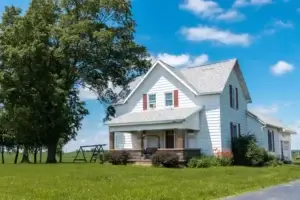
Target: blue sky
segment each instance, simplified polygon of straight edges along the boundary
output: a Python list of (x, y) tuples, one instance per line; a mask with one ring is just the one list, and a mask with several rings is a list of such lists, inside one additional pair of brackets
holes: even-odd
[[(132, 5), (134, 17), (137, 23), (136, 34), (136, 41), (147, 47), (153, 58), (158, 58), (178, 67), (199, 64), (232, 58), (238, 58), (253, 100), (250, 107), (266, 114), (280, 118), (287, 124), (300, 132), (300, 94), (299, 89), (300, 67), (300, 4), (299, 0), (199, 0), (132, 0)], [(82, 90), (81, 97), (86, 100), (90, 115), (83, 120), (83, 127), (78, 136), (77, 141), (72, 142), (65, 147), (68, 151), (76, 149), (81, 144), (108, 143), (107, 128), (101, 123), (104, 115), (103, 108), (95, 99), (95, 95), (86, 90)], [(0, 7), (0, 14), (2, 14), (5, 5), (13, 4), (26, 10), (29, 0), (1, 0)], [(295, 136), (291, 147), (300, 149), (300, 136)]]

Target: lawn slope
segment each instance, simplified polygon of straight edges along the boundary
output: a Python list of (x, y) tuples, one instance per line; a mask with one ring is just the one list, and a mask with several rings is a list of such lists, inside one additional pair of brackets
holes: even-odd
[(54, 165), (38, 164), (22, 164), (14, 165), (12, 164), (0, 165), (0, 199), (11, 200), (35, 200), (39, 199), (48, 200), (52, 199), (59, 200), (91, 199), (124, 200), (153, 199), (153, 200), (162, 199), (194, 200), (203, 199), (213, 199), (217, 198), (266, 187), (272, 185), (300, 178), (300, 166), (286, 166), (263, 168), (229, 167), (225, 167), (202, 169), (168, 169), (148, 167), (130, 166), (112, 166), (108, 164), (103, 165), (97, 164), (73, 164), (58, 164)]

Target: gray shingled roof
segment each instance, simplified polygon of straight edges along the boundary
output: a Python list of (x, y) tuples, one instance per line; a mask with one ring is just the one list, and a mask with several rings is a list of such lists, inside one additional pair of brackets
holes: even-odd
[(233, 60), (229, 60), (211, 64), (201, 66), (197, 67), (188, 68), (184, 68), (176, 71), (181, 74), (185, 79), (187, 81), (195, 88), (199, 95), (200, 94), (215, 93), (219, 93), (223, 91), (223, 89), (236, 62), (236, 59), (231, 59)]
[[(234, 67), (237, 62), (237, 59), (229, 59), (231, 60), (222, 61), (218, 62), (195, 67), (191, 67), (181, 68), (180, 69), (173, 67), (162, 61), (159, 61), (162, 63), (171, 71), (175, 74), (184, 82), (190, 87), (198, 93), (198, 95), (221, 93), (225, 86), (230, 74)], [(245, 92), (246, 98), (251, 101), (251, 98), (247, 88), (246, 84), (243, 79), (243, 77), (241, 77), (243, 92)], [(129, 91), (133, 91), (140, 81), (142, 81), (142, 77), (138, 77), (129, 87)], [(120, 104), (125, 98), (119, 101)], [(127, 96), (130, 93), (128, 92)]]
[(202, 107), (187, 107), (185, 108), (161, 109), (159, 110), (148, 110), (144, 112), (133, 112), (126, 114), (120, 116), (116, 118), (114, 118), (110, 121), (107, 124), (111, 126), (118, 125), (146, 124), (153, 123), (165, 123), (175, 121), (180, 121), (184, 120), (195, 113), (200, 111)]
[(296, 131), (292, 130), (285, 125), (281, 120), (273, 117), (268, 116), (257, 111), (252, 109), (248, 109), (248, 113), (249, 112), (253, 115), (255, 116), (264, 123), (268, 125), (273, 126), (279, 128), (286, 129), (286, 130), (291, 132), (295, 132)]

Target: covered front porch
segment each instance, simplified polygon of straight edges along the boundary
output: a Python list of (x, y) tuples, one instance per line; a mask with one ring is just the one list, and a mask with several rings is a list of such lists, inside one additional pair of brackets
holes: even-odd
[(123, 150), (129, 150), (134, 160), (135, 159), (148, 158), (145, 154), (152, 154), (158, 151), (164, 151), (175, 152), (181, 160), (185, 160), (189, 157), (200, 155), (200, 149), (197, 140), (200, 129), (200, 112), (201, 108), (196, 108), (179, 108), (167, 110), (156, 110), (137, 113), (130, 113), (116, 118), (109, 123), (110, 137), (110, 150), (116, 151)]
[(178, 129), (170, 129), (168, 130), (147, 130), (143, 131), (121, 132), (110, 132), (110, 150), (118, 151), (119, 150), (129, 150), (134, 160), (135, 159), (140, 159), (147, 158), (157, 151), (163, 151), (174, 152), (178, 155), (181, 160), (185, 160), (187, 157), (196, 156), (200, 155), (200, 149), (197, 145), (197, 138), (198, 130)]

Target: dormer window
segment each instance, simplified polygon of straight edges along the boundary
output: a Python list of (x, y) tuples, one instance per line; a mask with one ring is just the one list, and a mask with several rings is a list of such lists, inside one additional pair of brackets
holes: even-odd
[(153, 108), (151, 109), (156, 108), (156, 94), (149, 94), (148, 96), (149, 108)]
[(165, 93), (165, 106), (173, 106), (173, 92), (167, 92), (169, 93)]

